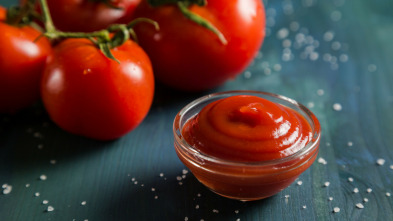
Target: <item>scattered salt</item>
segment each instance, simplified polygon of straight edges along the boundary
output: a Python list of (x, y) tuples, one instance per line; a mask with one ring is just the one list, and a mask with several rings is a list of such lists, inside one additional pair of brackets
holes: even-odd
[(352, 146), (353, 146), (353, 142), (349, 141), (347, 144), (349, 147)]
[(364, 208), (364, 205), (361, 203), (357, 203), (356, 206), (357, 208), (362, 209)]
[(217, 209), (213, 209), (212, 212), (215, 213), (219, 213), (219, 211)]
[(366, 190), (369, 194), (370, 192), (371, 194), (372, 190), (371, 188), (367, 188)]
[(359, 189), (358, 188), (354, 188), (353, 191), (353, 193), (358, 193), (359, 191)]
[(49, 201), (47, 200), (43, 200), (42, 203), (43, 204), (45, 205), (49, 203)]
[(389, 197), (391, 196), (391, 193), (390, 192), (386, 192), (386, 196)]
[(301, 181), (297, 181), (297, 185), (299, 185), (299, 186), (303, 184), (303, 182)]
[(328, 200), (331, 201), (333, 200), (333, 197), (329, 197)]
[(37, 192), (33, 195), (37, 197), (41, 195), (39, 194), (41, 193)]
[(333, 212), (335, 213), (339, 213), (340, 212), (340, 208), (338, 207), (334, 207)]
[(303, 205), (302, 208), (305, 209), (308, 207), (305, 205)]
[(355, 181), (354, 180), (352, 177), (348, 177), (348, 181), (351, 182)]
[(83, 206), (87, 204), (87, 202), (86, 201), (82, 201), (81, 204)]
[(40, 176), (39, 179), (44, 181), (45, 180), (47, 179), (47, 176), (43, 174), (43, 175)]
[(368, 198), (364, 198), (363, 200), (364, 202), (368, 202), (369, 201)]
[(324, 185), (326, 187), (328, 187), (330, 184), (330, 182), (325, 182)]

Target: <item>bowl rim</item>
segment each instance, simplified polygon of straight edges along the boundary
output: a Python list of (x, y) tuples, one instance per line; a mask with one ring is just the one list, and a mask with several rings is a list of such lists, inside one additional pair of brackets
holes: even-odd
[[(179, 145), (175, 145), (175, 149), (179, 147), (188, 154), (191, 154), (195, 158), (205, 161), (222, 165), (248, 167), (258, 167), (279, 165), (296, 159), (300, 159), (315, 149), (319, 147), (319, 143), (321, 138), (321, 127), (318, 119), (308, 108), (295, 100), (282, 95), (262, 91), (246, 90), (233, 90), (229, 91), (218, 92), (209, 94), (196, 99), (184, 106), (177, 114), (173, 123), (173, 131), (175, 140), (175, 144), (178, 143)], [(295, 106), (300, 109), (303, 113), (299, 112), (302, 116), (306, 115), (306, 119), (312, 129), (312, 138), (310, 142), (298, 151), (285, 157), (271, 160), (245, 162), (241, 161), (230, 160), (208, 155), (198, 150), (194, 147), (188, 144), (186, 140), (182, 138), (182, 128), (181, 126), (182, 118), (186, 112), (201, 103), (210, 99), (221, 96), (223, 98), (237, 95), (261, 95), (266, 96), (275, 98), (287, 103)], [(280, 103), (280, 104), (288, 107), (287, 105)], [(310, 158), (314, 155), (313, 153)]]

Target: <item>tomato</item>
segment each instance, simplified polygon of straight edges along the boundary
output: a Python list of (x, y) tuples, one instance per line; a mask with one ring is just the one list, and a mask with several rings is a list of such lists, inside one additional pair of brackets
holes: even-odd
[(6, 10), (0, 7), (0, 113), (12, 113), (17, 111), (30, 105), (39, 99), (39, 88), (41, 75), (45, 64), (45, 60), (51, 51), (51, 46), (49, 41), (44, 36), (35, 42), (36, 38), (42, 34), (35, 29), (29, 26), (25, 26), (17, 27), (9, 25), (4, 22)]
[(186, 18), (175, 5), (161, 6), (154, 8), (144, 1), (139, 5), (134, 14), (135, 17), (146, 17), (158, 22), (161, 28), (157, 31), (148, 25), (139, 25), (135, 27), (139, 42), (152, 60), (155, 76), (162, 82), (175, 88), (191, 91), (198, 91), (215, 87), (244, 71), (259, 50), (265, 35), (265, 13), (261, 0), (207, 0), (207, 5), (203, 7), (192, 5), (189, 10), (203, 17), (216, 27), (225, 37), (228, 43), (224, 45), (215, 34), (207, 29)]
[(52, 120), (63, 129), (72, 133), (100, 140), (110, 140), (120, 137), (138, 126), (147, 114), (152, 102), (154, 91), (154, 79), (150, 60), (143, 50), (134, 42), (129, 40), (122, 45), (110, 50), (119, 63), (106, 57), (89, 39), (66, 39), (54, 48), (54, 53), (48, 57), (41, 84), (41, 92), (43, 103)]
[(119, 23), (125, 23), (129, 22), (133, 12), (137, 5), (139, 4), (140, 0), (46, 0), (55, 26), (60, 30), (64, 31), (85, 32), (89, 32), (107, 28), (110, 24)]

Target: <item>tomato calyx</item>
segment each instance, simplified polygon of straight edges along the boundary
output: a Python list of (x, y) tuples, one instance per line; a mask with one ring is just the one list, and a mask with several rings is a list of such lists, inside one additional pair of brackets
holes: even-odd
[(115, 24), (110, 26), (106, 29), (101, 30), (92, 32), (63, 32), (56, 29), (53, 23), (47, 4), (46, 0), (39, 0), (40, 5), (42, 9), (45, 28), (46, 31), (43, 35), (50, 39), (69, 38), (86, 38), (92, 41), (102, 52), (105, 56), (116, 61), (116, 62), (121, 63), (112, 55), (111, 49), (112, 49), (121, 45), (130, 39), (130, 35), (137, 42), (137, 38), (133, 28), (135, 25), (141, 22), (146, 22), (152, 24), (157, 31), (159, 28), (158, 23), (150, 19), (146, 18), (138, 18), (134, 20), (127, 24)]
[(25, 5), (19, 6), (13, 6), (7, 9), (6, 18), (5, 22), (10, 25), (15, 26), (21, 26), (34, 24), (33, 21), (39, 19), (40, 19), (40, 15), (36, 11), (34, 6), (35, 0), (28, 0)]
[(228, 43), (225, 37), (221, 31), (216, 27), (204, 18), (193, 12), (189, 10), (189, 7), (194, 4), (202, 7), (207, 5), (205, 4), (207, 4), (206, 0), (148, 0), (148, 3), (153, 7), (158, 7), (163, 5), (172, 4), (176, 4), (179, 9), (184, 16), (188, 19), (197, 24), (207, 29), (215, 34), (219, 39), (222, 44), (225, 45)]

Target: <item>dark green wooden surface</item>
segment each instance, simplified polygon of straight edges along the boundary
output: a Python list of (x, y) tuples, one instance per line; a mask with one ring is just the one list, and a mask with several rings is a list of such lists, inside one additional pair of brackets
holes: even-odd
[[(389, 0), (370, 1), (366, 0), (299, 0), (269, 0), (266, 4), (268, 33), (260, 54), (245, 73), (215, 90), (198, 94), (185, 94), (158, 87), (153, 107), (145, 120), (136, 130), (113, 142), (98, 142), (67, 134), (51, 122), (40, 104), (14, 116), (0, 116), (0, 185), (7, 183), (13, 187), (10, 194), (0, 194), (0, 220), (178, 220), (393, 220), (393, 196), (389, 197), (386, 193), (393, 193), (393, 171), (390, 167), (393, 163), (393, 61), (393, 2)], [(180, 181), (184, 167), (177, 157), (173, 148), (172, 121), (177, 112), (190, 101), (209, 92), (235, 89), (261, 90), (285, 95), (309, 106), (320, 120), (323, 132), (319, 156), (327, 161), (326, 165), (317, 162), (298, 179), (304, 183), (300, 186), (295, 183), (277, 195), (264, 200), (244, 203), (223, 198), (208, 191), (189, 173)], [(343, 110), (337, 111), (332, 108), (335, 103), (341, 104)], [(7, 5), (17, 1), (0, 0), (0, 4)], [(380, 166), (375, 162), (380, 158), (385, 159), (385, 164)], [(48, 205), (54, 206), (54, 211), (46, 212)], [(340, 207), (340, 213), (332, 213), (334, 207)], [(356, 203), (363, 203), (364, 209), (358, 209)], [(39, 180), (42, 174), (47, 176), (47, 180)], [(292, 59), (285, 61), (290, 50)], [(333, 40), (328, 39), (329, 33), (334, 33)], [(287, 49), (283, 49), (289, 43), (288, 39), (293, 44)], [(372, 193), (367, 193), (366, 188), (372, 188)], [(47, 205), (42, 204), (44, 200), (50, 201)], [(323, 187), (327, 180), (331, 185)], [(358, 188), (359, 192), (354, 194), (354, 188)], [(347, 181), (350, 176), (354, 182)]]

